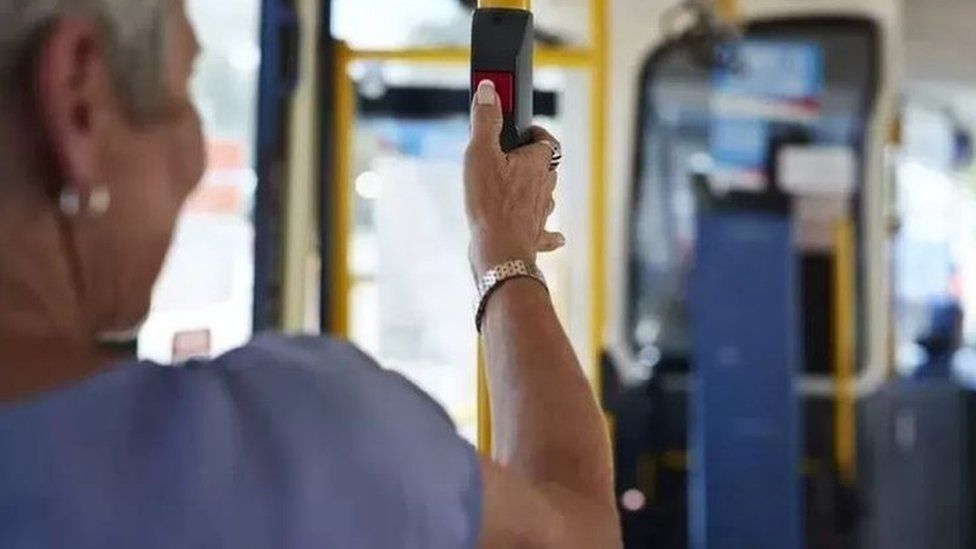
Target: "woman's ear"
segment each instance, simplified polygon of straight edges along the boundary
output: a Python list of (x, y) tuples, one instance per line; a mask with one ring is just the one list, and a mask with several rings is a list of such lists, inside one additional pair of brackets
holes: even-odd
[(66, 185), (74, 186), (76, 191), (84, 194), (100, 183), (98, 162), (99, 140), (104, 138), (100, 131), (108, 109), (114, 108), (107, 60), (100, 33), (95, 23), (85, 18), (69, 17), (58, 19), (48, 30), (37, 56), (35, 67), (35, 103), (40, 124)]

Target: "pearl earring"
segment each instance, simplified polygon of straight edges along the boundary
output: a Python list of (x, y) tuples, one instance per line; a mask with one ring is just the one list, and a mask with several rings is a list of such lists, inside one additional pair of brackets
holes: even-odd
[(59, 203), (59, 208), (62, 214), (68, 217), (75, 217), (80, 213), (81, 207), (81, 199), (79, 194), (76, 190), (69, 188), (65, 188), (60, 192)]
[(59, 208), (62, 214), (70, 218), (74, 218), (84, 213), (87, 217), (94, 218), (100, 217), (107, 213), (111, 205), (111, 195), (106, 186), (98, 186), (85, 198), (77, 189), (66, 187), (61, 191), (59, 198)]
[(111, 205), (111, 196), (108, 190), (105, 186), (99, 186), (94, 189), (91, 194), (88, 201), (88, 208), (89, 214), (93, 217), (100, 217), (106, 214)]

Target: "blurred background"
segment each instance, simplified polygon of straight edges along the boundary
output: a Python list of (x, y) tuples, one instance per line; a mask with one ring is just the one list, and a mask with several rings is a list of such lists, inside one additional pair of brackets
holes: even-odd
[[(976, 231), (976, 174), (972, 138), (976, 123), (976, 2), (960, 0), (535, 0), (537, 121), (561, 137), (565, 153), (553, 226), (568, 237), (568, 248), (543, 259), (558, 310), (613, 426), (620, 504), (628, 548), (942, 548), (976, 548)], [(209, 163), (204, 182), (188, 204), (139, 342), (141, 356), (167, 364), (226, 352), (265, 330), (328, 334), (351, 340), (434, 395), (473, 443), (479, 438), (478, 343), (472, 322), (475, 295), (468, 265), (460, 160), (467, 138), (471, 2), (455, 0), (186, 0), (205, 50), (193, 85), (208, 137)]]

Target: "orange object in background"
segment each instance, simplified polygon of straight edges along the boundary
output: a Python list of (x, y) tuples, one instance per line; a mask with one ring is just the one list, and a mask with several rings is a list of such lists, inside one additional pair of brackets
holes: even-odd
[(234, 184), (213, 184), (205, 182), (190, 196), (185, 207), (185, 213), (202, 213), (236, 215), (242, 213), (244, 203), (242, 190)]
[(187, 202), (186, 211), (192, 213), (239, 215), (244, 213), (246, 195), (250, 181), (253, 176), (247, 161), (247, 153), (245, 145), (239, 141), (231, 140), (211, 139), (207, 145), (207, 168), (202, 182)]
[(246, 148), (244, 144), (234, 140), (211, 139), (207, 145), (207, 153), (208, 157), (207, 168), (207, 172), (248, 170)]

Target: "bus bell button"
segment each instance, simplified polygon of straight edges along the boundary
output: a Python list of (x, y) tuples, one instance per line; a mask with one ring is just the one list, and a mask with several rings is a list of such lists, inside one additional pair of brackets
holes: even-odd
[(482, 72), (474, 72), (472, 85), (472, 89), (476, 89), (480, 82), (487, 80), (492, 81), (500, 98), (503, 113), (510, 114), (514, 112), (514, 75), (509, 72)]

